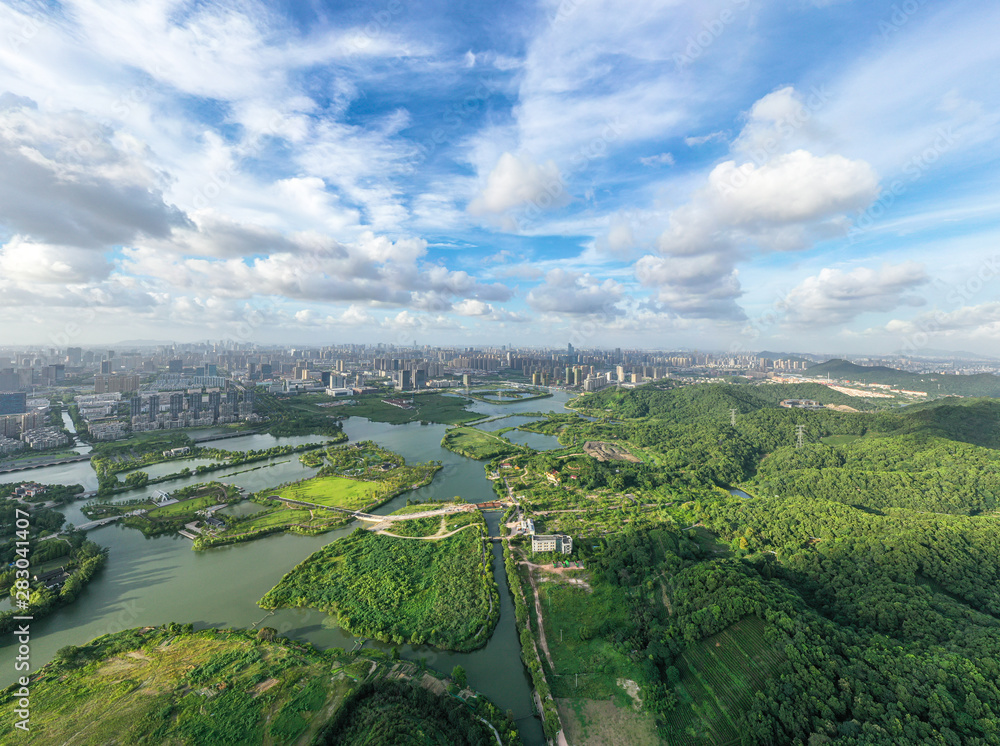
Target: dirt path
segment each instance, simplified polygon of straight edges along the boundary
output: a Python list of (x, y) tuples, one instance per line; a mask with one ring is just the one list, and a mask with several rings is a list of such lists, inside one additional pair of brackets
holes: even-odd
[(539, 634), (538, 635), (539, 643), (552, 671), (556, 671), (547, 643), (543, 622), (543, 618), (540, 598), (534, 576), (534, 572), (529, 569), (528, 576), (533, 592)]
[(374, 533), (401, 539), (428, 540), (438, 540), (449, 537), (465, 529), (479, 525), (477, 524), (468, 524), (446, 533), (439, 533), (429, 536), (418, 537), (410, 536), (403, 536), (391, 533), (385, 530), (374, 530)]

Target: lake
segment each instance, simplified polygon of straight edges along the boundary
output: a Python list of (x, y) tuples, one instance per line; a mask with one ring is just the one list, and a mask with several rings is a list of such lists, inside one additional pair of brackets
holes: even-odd
[[(333, 623), (328, 615), (314, 610), (282, 610), (270, 616), (255, 603), (292, 568), (316, 550), (353, 530), (354, 526), (314, 537), (280, 534), (241, 544), (194, 553), (189, 539), (176, 535), (146, 538), (138, 531), (115, 524), (88, 532), (88, 538), (111, 549), (107, 565), (71, 605), (31, 625), (31, 664), (35, 671), (65, 645), (81, 645), (97, 636), (133, 627), (171, 622), (194, 623), (196, 627), (245, 627), (259, 621), (292, 638), (308, 641), (320, 648), (353, 648), (353, 639)], [(533, 714), (528, 673), (523, 667), (500, 545), (492, 542), (494, 574), (500, 588), (500, 620), (487, 646), (471, 653), (450, 653), (423, 646), (400, 646), (400, 656), (412, 660), (425, 659), (429, 665), (448, 674), (459, 663), (467, 670), (469, 683), (505, 711), (512, 710), (526, 746), (539, 746), (545, 742), (540, 722)], [(496, 499), (482, 464), (440, 447), (445, 425), (410, 423), (396, 426), (352, 417), (343, 422), (350, 441), (372, 440), (411, 461), (441, 461), (443, 466), (430, 484), (397, 497), (374, 512), (384, 515), (403, 506), (407, 500), (449, 500), (457, 495), (473, 503)], [(150, 486), (114, 496), (114, 501), (147, 497), (159, 489), (170, 491), (199, 482), (218, 481), (256, 491), (313, 475), (316, 470), (302, 465), (295, 454)], [(89, 463), (81, 462), (0, 476), (0, 482), (33, 480), (44, 483), (81, 484), (96, 490), (96, 478)], [(491, 417), (529, 411), (562, 411), (570, 396), (559, 391), (551, 398), (501, 405), (475, 401), (468, 409)], [(279, 445), (322, 441), (322, 435), (284, 438), (255, 434), (209, 444), (229, 450), (257, 450)], [(0, 648), (0, 687), (15, 682), (13, 638)], [(514, 431), (510, 434), (539, 449), (558, 447), (554, 437)], [(80, 501), (61, 508), (72, 524), (85, 523)], [(499, 513), (486, 513), (490, 533), (498, 533)], [(247, 503), (228, 510), (256, 510)], [(168, 471), (181, 470), (183, 462), (173, 462)]]

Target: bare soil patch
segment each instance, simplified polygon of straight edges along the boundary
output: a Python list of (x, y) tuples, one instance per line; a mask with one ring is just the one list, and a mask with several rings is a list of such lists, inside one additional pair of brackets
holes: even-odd
[(632, 454), (623, 447), (610, 443), (597, 441), (586, 441), (583, 447), (584, 453), (595, 458), (600, 461), (619, 460), (634, 462), (640, 462), (640, 459)]

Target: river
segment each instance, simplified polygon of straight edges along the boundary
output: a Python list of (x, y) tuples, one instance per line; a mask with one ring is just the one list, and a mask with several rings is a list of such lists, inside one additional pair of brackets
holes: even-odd
[[(241, 544), (194, 553), (190, 540), (176, 535), (146, 538), (138, 531), (115, 524), (88, 532), (88, 538), (110, 549), (108, 564), (72, 604), (31, 625), (31, 665), (35, 671), (65, 645), (80, 645), (98, 636), (132, 627), (170, 622), (194, 623), (196, 627), (245, 627), (262, 620), (267, 613), (256, 606), (257, 601), (295, 565), (331, 541), (352, 531), (354, 526), (314, 537), (280, 534)], [(513, 711), (525, 746), (537, 746), (545, 742), (539, 719), (533, 716), (529, 677), (519, 658), (520, 649), (500, 544), (492, 543), (494, 575), (500, 587), (500, 620), (487, 646), (471, 653), (450, 653), (423, 646), (400, 646), (400, 656), (412, 660), (425, 659), (429, 665), (448, 674), (457, 663), (467, 670), (469, 683), (503, 709)], [(399, 496), (373, 512), (385, 514), (404, 506), (407, 500), (448, 500), (457, 495), (473, 503), (496, 499), (481, 463), (440, 448), (445, 425), (389, 425), (351, 416), (343, 425), (351, 441), (371, 440), (404, 456), (409, 462), (439, 460), (444, 465), (429, 485)], [(114, 497), (116, 501), (146, 497), (159, 488), (169, 491), (212, 479), (256, 491), (315, 474), (293, 454), (134, 490)], [(328, 615), (314, 610), (283, 610), (267, 617), (265, 623), (291, 638), (309, 641), (320, 648), (353, 648), (353, 639), (336, 626)], [(96, 479), (88, 461), (0, 476), (0, 482), (31, 480), (43, 483), (83, 484), (86, 489), (96, 489)], [(471, 401), (469, 409), (489, 417), (531, 411), (563, 411), (568, 394), (557, 391), (552, 398), (500, 405)], [(322, 436), (278, 439), (264, 433), (218, 442), (220, 448), (245, 450), (322, 440)], [(0, 650), (0, 687), (15, 682), (14, 646), (7, 642)], [(62, 507), (70, 524), (86, 523), (78, 502)], [(499, 513), (486, 513), (490, 534), (498, 534)], [(542, 449), (556, 445), (552, 436), (537, 436), (537, 447)]]

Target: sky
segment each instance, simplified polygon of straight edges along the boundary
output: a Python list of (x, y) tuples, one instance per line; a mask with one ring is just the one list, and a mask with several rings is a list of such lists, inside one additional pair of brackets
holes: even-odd
[(951, 349), (1000, 355), (1000, 88), (994, 83), (1000, 67), (1000, 5), (988, 1), (773, 0), (479, 2), (387, 0), (368, 3), (135, 0), (28, 1), (0, 3), (0, 342), (61, 347), (141, 339), (186, 342), (229, 339), (262, 345), (355, 343), (677, 348), (885, 353)]

